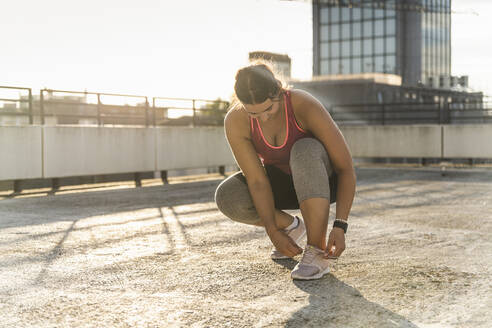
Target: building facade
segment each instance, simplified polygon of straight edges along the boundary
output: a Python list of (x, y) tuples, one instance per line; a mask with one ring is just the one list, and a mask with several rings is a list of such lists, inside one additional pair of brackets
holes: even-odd
[(444, 84), (451, 79), (451, 0), (324, 0), (313, 1), (313, 55), (313, 75), (327, 75), (373, 73), (395, 74), (401, 76), (403, 85), (417, 85), (421, 83), (436, 87), (438, 83)]

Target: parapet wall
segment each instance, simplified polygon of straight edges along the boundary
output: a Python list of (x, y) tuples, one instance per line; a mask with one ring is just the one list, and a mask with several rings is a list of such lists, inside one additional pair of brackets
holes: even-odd
[[(0, 180), (11, 180), (109, 174), (200, 168), (236, 164), (225, 139), (222, 127), (162, 127), (154, 128), (53, 126), (1, 126), (0, 131)], [(492, 125), (399, 125), (397, 126), (342, 126), (341, 129), (354, 157), (358, 158), (394, 157), (417, 158), (492, 158)]]

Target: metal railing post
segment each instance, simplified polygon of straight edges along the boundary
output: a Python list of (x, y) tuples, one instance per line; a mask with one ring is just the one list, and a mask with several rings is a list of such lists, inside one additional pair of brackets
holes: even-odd
[(439, 120), (439, 124), (443, 124), (443, 115), (441, 106), (441, 102), (438, 103)]
[(446, 104), (445, 102), (445, 106), (447, 121), (447, 123), (450, 124), (452, 123), (452, 117), (449, 104), (448, 101)]
[(40, 115), (41, 125), (43, 125), (45, 124), (44, 109), (44, 90), (41, 90), (40, 93)]
[(98, 126), (102, 126), (101, 117), (101, 100), (100, 95), (101, 94), (97, 93), (97, 120)]
[(382, 125), (385, 125), (385, 106), (386, 105), (382, 104)]
[(156, 127), (156, 114), (155, 101), (155, 97), (153, 97), (152, 100), (152, 112), (153, 120), (152, 118), (153, 124), (153, 126)]
[(32, 90), (33, 89), (29, 88), (29, 104), (28, 102), (29, 109), (28, 107), (29, 113), (29, 124), (32, 125), (33, 123), (33, 103)]
[(196, 112), (195, 99), (193, 99), (192, 102), (193, 106), (192, 104), (193, 108), (193, 115), (192, 126), (195, 127), (196, 125)]
[(147, 128), (149, 124), (148, 123), (148, 118), (149, 106), (148, 97), (145, 97), (145, 125)]

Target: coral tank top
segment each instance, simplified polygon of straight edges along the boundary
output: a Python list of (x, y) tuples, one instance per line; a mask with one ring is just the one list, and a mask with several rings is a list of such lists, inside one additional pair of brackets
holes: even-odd
[(286, 129), (286, 136), (282, 145), (277, 147), (270, 145), (264, 136), (257, 118), (250, 118), (252, 141), (258, 155), (264, 165), (272, 165), (277, 167), (286, 173), (290, 175), (291, 173), (289, 162), (291, 149), (297, 140), (307, 137), (313, 137), (312, 134), (300, 128), (296, 121), (291, 100), (290, 90), (283, 93), (285, 107)]

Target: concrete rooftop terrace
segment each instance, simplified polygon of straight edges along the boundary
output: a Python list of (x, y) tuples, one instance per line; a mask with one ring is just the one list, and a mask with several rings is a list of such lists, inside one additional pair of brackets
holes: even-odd
[(292, 281), (289, 274), (299, 259), (274, 261), (269, 258), (271, 243), (262, 228), (243, 225), (231, 221), (218, 212), (213, 201), (213, 192), (223, 178), (215, 174), (191, 178), (171, 179), (171, 184), (163, 185), (157, 180), (145, 182), (143, 187), (135, 188), (124, 183), (93, 186), (73, 186), (47, 196), (46, 191), (28, 191), (14, 198), (2, 193), (0, 206), (0, 327), (490, 327), (492, 322), (492, 276), (492, 169), (449, 169), (444, 177), (436, 168), (388, 167), (359, 167), (356, 195), (347, 236), (347, 248), (331, 273), (318, 281)]

